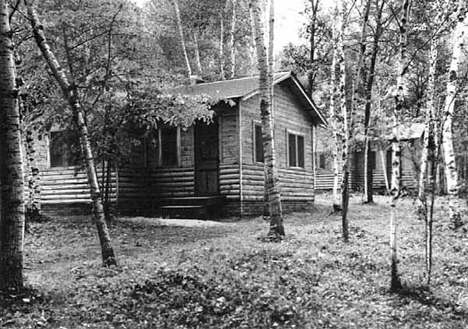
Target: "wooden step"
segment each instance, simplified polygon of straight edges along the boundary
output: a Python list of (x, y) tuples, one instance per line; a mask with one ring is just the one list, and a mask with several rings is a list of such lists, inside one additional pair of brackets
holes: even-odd
[(168, 205), (159, 207), (160, 213), (162, 217), (169, 218), (167, 217), (173, 218), (196, 219), (201, 219), (205, 220), (209, 219), (206, 207), (203, 205)]
[(161, 203), (165, 205), (213, 205), (220, 204), (224, 201), (224, 196), (206, 196), (198, 197), (193, 196), (189, 197), (179, 197), (167, 198), (163, 199)]
[(209, 219), (213, 219), (221, 217), (223, 209), (223, 205), (225, 198), (225, 196), (201, 196), (197, 197), (193, 196), (189, 197), (172, 197), (163, 199), (154, 205), (159, 205), (159, 213), (163, 216), (170, 216), (178, 218), (188, 218)]

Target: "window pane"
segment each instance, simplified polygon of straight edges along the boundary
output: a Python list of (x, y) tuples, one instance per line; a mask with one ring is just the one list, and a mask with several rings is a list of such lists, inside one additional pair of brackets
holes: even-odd
[(368, 158), (369, 164), (370, 169), (375, 170), (376, 168), (376, 153), (375, 151), (371, 151), (369, 155), (369, 160)]
[(178, 162), (177, 155), (177, 128), (172, 127), (170, 128), (162, 128), (161, 133), (161, 157), (162, 155), (161, 161), (163, 166), (176, 166)]
[(326, 158), (324, 153), (320, 153), (319, 156), (319, 168), (324, 169), (326, 169)]
[(288, 140), (289, 146), (288, 151), (289, 149), (289, 166), (294, 167), (298, 166), (297, 165), (296, 156), (296, 136), (292, 134), (288, 134)]
[(262, 131), (261, 126), (257, 125), (255, 125), (255, 162), (264, 162), (264, 155), (263, 146)]
[(297, 166), (300, 167), (304, 168), (304, 137), (302, 136), (297, 136)]
[(78, 162), (79, 150), (76, 146), (76, 142), (70, 132), (62, 131), (52, 132), (50, 134), (49, 155), (50, 153), (50, 167), (62, 167), (75, 166)]

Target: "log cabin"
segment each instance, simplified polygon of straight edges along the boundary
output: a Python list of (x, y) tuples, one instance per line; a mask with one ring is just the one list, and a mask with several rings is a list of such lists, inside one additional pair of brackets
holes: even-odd
[[(398, 127), (397, 134), (402, 146), (401, 164), (402, 176), (402, 185), (410, 190), (416, 190), (418, 186), (419, 171), (419, 167), (424, 131), (424, 124), (415, 123), (410, 125), (402, 125)], [(369, 164), (372, 174), (373, 189), (380, 193), (385, 193), (391, 183), (392, 167), (391, 134), (382, 138), (377, 138), (371, 141), (371, 151), (369, 155)], [(317, 152), (316, 191), (331, 191), (333, 187), (333, 159), (330, 146), (331, 136), (327, 131), (320, 129), (317, 139)], [(363, 191), (364, 187), (364, 135), (358, 135), (355, 139), (355, 146), (350, 158), (350, 189), (354, 191)], [(339, 166), (340, 172), (339, 176), (341, 179), (341, 165)]]
[[(164, 216), (198, 217), (239, 216), (253, 216), (262, 214), (264, 187), (264, 162), (259, 101), (258, 76), (192, 85), (171, 90), (172, 94), (199, 95), (203, 94), (220, 101), (212, 108), (215, 112), (211, 123), (197, 122), (187, 129), (166, 125), (159, 125), (157, 143), (150, 147), (145, 147), (139, 164), (113, 172), (111, 187), (112, 197), (121, 213), (157, 213)], [(314, 200), (314, 170), (313, 135), (317, 126), (326, 124), (325, 117), (307, 94), (301, 83), (291, 71), (274, 74), (274, 104), (273, 111), (274, 133), (281, 194), (284, 212), (311, 211)], [(89, 199), (84, 172), (75, 172), (72, 161), (60, 147), (54, 144), (59, 133), (52, 131), (48, 139), (40, 142), (48, 152), (38, 152), (41, 159), (42, 195), (43, 208), (50, 212), (65, 208), (70, 212), (82, 212), (89, 208)]]
[[(252, 216), (261, 214), (263, 210), (264, 178), (264, 162), (261, 121), (259, 106), (258, 76), (238, 79), (198, 84), (176, 89), (175, 92), (187, 95), (197, 95), (204, 94), (221, 101), (213, 108), (215, 112), (214, 121), (209, 124), (199, 122), (183, 133), (179, 129), (173, 133), (172, 143), (179, 143), (169, 148), (178, 152), (172, 156), (173, 166), (164, 167), (165, 160), (160, 158), (159, 165), (156, 171), (156, 193), (162, 201), (175, 197), (223, 197), (223, 213), (232, 216)], [(274, 80), (274, 100), (273, 115), (275, 144), (283, 209), (287, 212), (311, 210), (314, 200), (314, 177), (313, 138), (314, 130), (317, 126), (326, 124), (326, 119), (307, 94), (296, 76), (291, 72), (275, 73)], [(164, 148), (164, 135), (160, 146)], [(178, 175), (173, 175), (175, 169)]]

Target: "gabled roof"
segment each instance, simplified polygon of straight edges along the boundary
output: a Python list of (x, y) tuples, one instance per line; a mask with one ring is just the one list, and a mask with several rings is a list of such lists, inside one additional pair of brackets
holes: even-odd
[[(259, 77), (255, 76), (236, 79), (219, 81), (186, 86), (177, 88), (170, 91), (172, 93), (187, 95), (206, 95), (218, 100), (239, 99), (245, 100), (259, 93)], [(304, 88), (293, 72), (280, 72), (274, 74), (274, 85), (279, 84), (283, 84), (289, 87), (300, 103), (311, 115), (314, 120), (319, 124), (327, 125), (327, 122), (325, 117), (308, 95)]]

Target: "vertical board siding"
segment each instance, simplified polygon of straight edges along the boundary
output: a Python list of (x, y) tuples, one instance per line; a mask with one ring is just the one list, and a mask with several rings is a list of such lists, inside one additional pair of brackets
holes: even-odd
[[(314, 185), (312, 139), (312, 120), (301, 108), (286, 86), (275, 85), (274, 114), (274, 132), (277, 163), (278, 167), (279, 183), (284, 212), (311, 210), (314, 199)], [(261, 214), (263, 210), (264, 184), (264, 164), (255, 162), (254, 147), (254, 123), (260, 123), (261, 119), (259, 107), (259, 96), (253, 96), (242, 103), (242, 119), (241, 126), (243, 139), (242, 143), (242, 191), (243, 215), (247, 216)], [(304, 136), (304, 168), (288, 168), (288, 155), (287, 131)]]
[(220, 137), (220, 165), (223, 166), (224, 165), (239, 164), (239, 142), (237, 116), (237, 112), (235, 108), (226, 108), (222, 109), (218, 112), (220, 116), (219, 125)]

